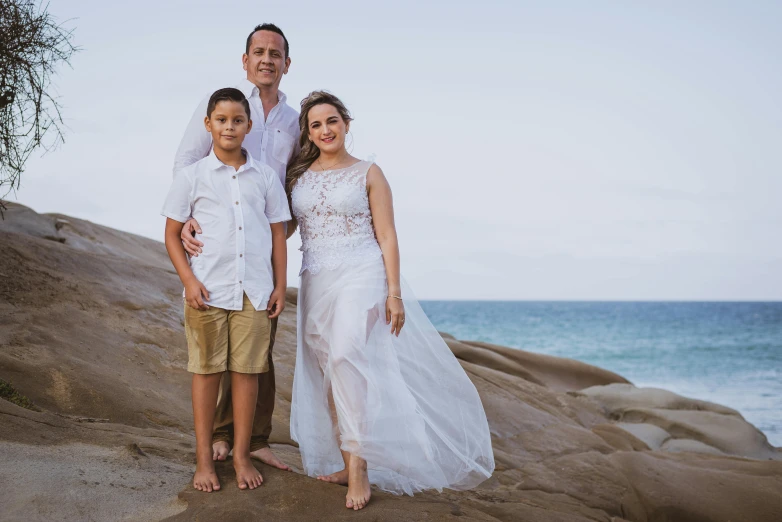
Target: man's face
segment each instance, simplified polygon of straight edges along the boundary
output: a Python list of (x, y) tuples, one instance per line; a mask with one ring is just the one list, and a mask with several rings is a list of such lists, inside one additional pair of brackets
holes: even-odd
[(205, 127), (212, 135), (214, 146), (225, 151), (233, 151), (241, 147), (246, 134), (250, 131), (252, 124), (248, 116), (242, 103), (225, 100), (217, 103), (211, 115), (205, 118)]
[(285, 57), (283, 36), (270, 31), (261, 30), (254, 33), (251, 40), (249, 54), (243, 54), (243, 67), (247, 74), (247, 78), (258, 87), (278, 87), (282, 78), (283, 74), (287, 74), (291, 59)]

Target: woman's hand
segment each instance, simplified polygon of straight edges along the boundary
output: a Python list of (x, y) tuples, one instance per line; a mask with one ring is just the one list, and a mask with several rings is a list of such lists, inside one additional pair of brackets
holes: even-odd
[(195, 239), (195, 233), (202, 233), (200, 226), (195, 219), (192, 218), (187, 221), (182, 229), (180, 236), (185, 250), (191, 257), (197, 257), (202, 250), (203, 243)]
[(386, 302), (386, 324), (391, 324), (391, 333), (394, 334), (398, 337), (405, 322), (405, 314), (403, 302), (402, 300), (391, 297), (387, 297)]

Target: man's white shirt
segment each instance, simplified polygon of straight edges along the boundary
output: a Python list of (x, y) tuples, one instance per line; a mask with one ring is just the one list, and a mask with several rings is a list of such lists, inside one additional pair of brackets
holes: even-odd
[(177, 171), (161, 213), (168, 218), (184, 223), (192, 216), (198, 222), (204, 232), (195, 237), (204, 244), (202, 253), (190, 259), (191, 268), (196, 278), (203, 283), (210, 295), (208, 305), (229, 310), (241, 310), (245, 292), (257, 311), (265, 309), (274, 286), (271, 258), (272, 242), (270, 223), (284, 222), (291, 219), (287, 199), (275, 171), (247, 155), (247, 162), (237, 170), (221, 162), (213, 153)]
[[(280, 182), (284, 187), (287, 164), (294, 152), (298, 150), (297, 143), (299, 134), (298, 113), (286, 103), (287, 97), (283, 92), (278, 91), (278, 103), (269, 113), (268, 118), (264, 119), (264, 113), (258, 87), (245, 78), (235, 87), (244, 93), (250, 105), (253, 127), (243, 141), (243, 146), (255, 160), (269, 166), (277, 175)], [(186, 129), (177, 151), (174, 164), (174, 174), (180, 169), (196, 162), (207, 156), (213, 147), (211, 135), (203, 124), (211, 92), (199, 105), (193, 115)]]

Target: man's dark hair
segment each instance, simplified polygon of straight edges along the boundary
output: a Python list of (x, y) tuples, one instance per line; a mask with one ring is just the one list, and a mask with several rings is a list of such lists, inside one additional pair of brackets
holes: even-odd
[(258, 31), (269, 31), (281, 35), (284, 41), (284, 46), (285, 58), (288, 58), (289, 54), (289, 44), (287, 39), (280, 28), (274, 24), (270, 23), (265, 23), (256, 26), (252, 32), (248, 36), (246, 42), (246, 54), (249, 54), (251, 42), (253, 35)]
[(251, 115), (249, 103), (243, 93), (239, 90), (235, 88), (222, 88), (213, 93), (209, 100), (207, 108), (207, 117), (211, 119), (211, 115), (215, 108), (216, 104), (222, 101), (231, 101), (241, 103), (249, 119), (251, 119)]

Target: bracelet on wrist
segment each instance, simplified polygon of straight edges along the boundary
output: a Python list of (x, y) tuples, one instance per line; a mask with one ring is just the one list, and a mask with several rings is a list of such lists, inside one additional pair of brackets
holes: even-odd
[(390, 294), (386, 297), (390, 298), (394, 298), (399, 300), (403, 300), (401, 296), (391, 295)]

